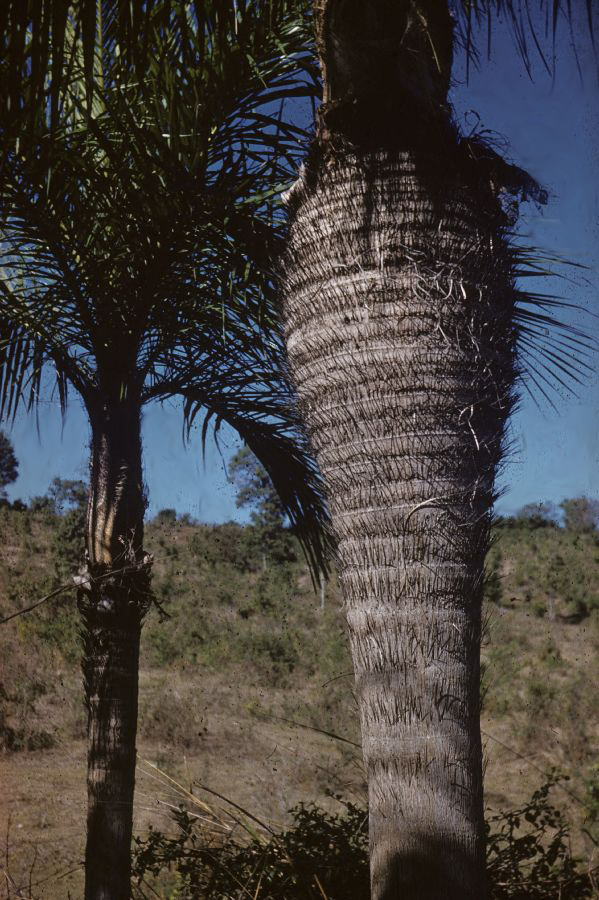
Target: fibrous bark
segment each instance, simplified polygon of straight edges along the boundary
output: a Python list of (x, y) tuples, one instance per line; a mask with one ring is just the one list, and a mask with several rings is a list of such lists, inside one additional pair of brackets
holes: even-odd
[(130, 896), (130, 865), (136, 753), (139, 647), (142, 622), (150, 602), (149, 579), (151, 557), (143, 553), (143, 521), (144, 503), (141, 473), (140, 404), (123, 401), (91, 410), (92, 434), (92, 454), (87, 543), (87, 567), (80, 577), (78, 601), (83, 623), (83, 670), (88, 719), (88, 804), (85, 900), (127, 900)]
[[(305, 169), (288, 197), (291, 220), (284, 311), (287, 348), (301, 407), (327, 488), (338, 550), (338, 567), (347, 614), (361, 718), (363, 747), (369, 786), (372, 897), (376, 900), (480, 900), (485, 894), (481, 748), (479, 722), (480, 607), (495, 474), (515, 376), (514, 294), (501, 211), (488, 183), (479, 182), (449, 129), (431, 125), (428, 148), (425, 124), (415, 141), (395, 129), (393, 142), (386, 124), (384, 146), (372, 148), (372, 133), (361, 144), (322, 129)], [(443, 175), (435, 170), (435, 161), (446, 164)]]
[(143, 541), (143, 517), (145, 509), (141, 456), (141, 416), (140, 403), (136, 398), (119, 400), (115, 398), (112, 402), (94, 405), (88, 410), (92, 429), (90, 493), (87, 521), (87, 553), (91, 567), (112, 566), (119, 560), (140, 558)]
[(324, 93), (316, 138), (300, 178), (288, 195), (291, 226), (285, 273), (284, 321), (290, 365), (304, 416), (328, 492), (352, 649), (369, 791), (372, 900), (481, 900), (485, 895), (483, 798), (479, 708), (480, 608), (495, 476), (516, 375), (514, 301), (509, 248), (504, 236), (506, 219), (497, 197), (509, 167), (480, 142), (459, 140), (447, 102), (454, 36), (448, 4), (439, 0), (316, 0), (316, 39), (323, 71)]

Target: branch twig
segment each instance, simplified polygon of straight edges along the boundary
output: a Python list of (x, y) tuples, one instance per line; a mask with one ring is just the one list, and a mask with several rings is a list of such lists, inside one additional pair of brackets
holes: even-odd
[(76, 585), (72, 583), (67, 583), (57, 588), (28, 607), (17, 611), (10, 615), (0, 621), (0, 625), (4, 624), (16, 617), (23, 615), (35, 609), (48, 600), (58, 595), (68, 589), (76, 587)]
[[(0, 620), (0, 626), (17, 617), (23, 615), (32, 611), (47, 601), (67, 590), (80, 588), (85, 585), (101, 581), (111, 576), (119, 573), (123, 574), (129, 571), (134, 571), (140, 568), (139, 566), (124, 566), (120, 568), (113, 569), (94, 577), (90, 575), (86, 577), (78, 576), (71, 581), (60, 586), (38, 600), (30, 606), (17, 611), (6, 617)], [(159, 604), (156, 604), (163, 615), (168, 617), (168, 613), (162, 610)]]

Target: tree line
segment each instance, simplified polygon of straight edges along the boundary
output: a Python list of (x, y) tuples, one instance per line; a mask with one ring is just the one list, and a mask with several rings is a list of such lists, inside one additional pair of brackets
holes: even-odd
[[(266, 470), (246, 445), (235, 452), (228, 463), (228, 476), (236, 490), (236, 504), (238, 509), (250, 509), (250, 523), (262, 531), (265, 548), (270, 546), (286, 527), (287, 521), (284, 507)], [(18, 478), (18, 461), (9, 435), (0, 430), (0, 504), (19, 511), (29, 509), (32, 513), (48, 512), (53, 515), (78, 514), (81, 524), (88, 500), (88, 488), (83, 480), (54, 478), (45, 494), (32, 497), (28, 504), (19, 498), (10, 503), (6, 496), (6, 487)], [(531, 528), (542, 527), (560, 527), (573, 532), (592, 532), (599, 529), (599, 499), (584, 496), (565, 499), (558, 504), (548, 501), (527, 503), (511, 516), (497, 516), (495, 521), (504, 526), (524, 524)], [(165, 523), (194, 524), (193, 517), (186, 513), (179, 515), (175, 508), (163, 508), (156, 513), (156, 520)], [(82, 523), (78, 535), (83, 527)]]

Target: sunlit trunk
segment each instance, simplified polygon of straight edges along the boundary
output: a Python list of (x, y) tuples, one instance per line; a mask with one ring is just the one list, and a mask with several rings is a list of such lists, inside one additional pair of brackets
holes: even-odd
[(515, 375), (513, 314), (514, 294), (499, 208), (489, 185), (480, 180), (449, 128), (439, 128), (413, 142), (399, 134), (374, 150), (347, 140), (316, 142), (302, 176), (288, 196), (291, 221), (284, 314), (288, 352), (302, 410), (327, 488), (338, 547), (338, 569), (349, 626), (369, 791), (372, 898), (380, 900), (481, 900), (485, 895), (483, 795), (479, 708), (479, 655), (482, 581), (496, 469)]
[(452, 60), (452, 20), (444, 0), (316, 0), (317, 45), (323, 69), (324, 95), (316, 137), (300, 178), (287, 197), (291, 219), (284, 310), (287, 349), (301, 407), (326, 485), (338, 547), (338, 569), (349, 626), (369, 791), (372, 900), (482, 900), (485, 896), (483, 795), (479, 708), (481, 594), (495, 478), (515, 377), (514, 291), (496, 183), (454, 131), (446, 103)]
[(136, 750), (139, 648), (141, 624), (149, 602), (149, 559), (143, 554), (143, 523), (144, 503), (141, 463), (140, 408), (136, 402), (121, 401), (89, 411), (92, 427), (92, 454), (87, 541), (89, 583), (79, 590), (79, 607), (82, 614), (84, 649), (83, 669), (88, 715), (88, 807), (85, 900), (127, 900), (130, 895), (130, 867)]

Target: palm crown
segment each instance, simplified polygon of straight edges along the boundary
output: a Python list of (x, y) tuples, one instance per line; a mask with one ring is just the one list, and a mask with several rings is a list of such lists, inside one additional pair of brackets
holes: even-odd
[[(323, 565), (326, 515), (319, 479), (300, 428), (284, 366), (273, 266), (284, 234), (276, 196), (293, 175), (304, 132), (285, 117), (285, 102), (292, 97), (314, 98), (319, 90), (306, 27), (300, 25), (305, 4), (289, 0), (277, 3), (147, 4), (143, 35), (146, 66), (141, 74), (123, 32), (118, 3), (103, 3), (94, 25), (74, 14), (65, 17), (60, 77), (54, 78), (57, 47), (53, 48), (52, 78), (33, 105), (13, 103), (3, 107), (3, 152), (0, 175), (1, 240), (0, 317), (0, 415), (13, 415), (19, 401), (37, 402), (44, 368), (53, 367), (64, 407), (71, 386), (81, 395), (90, 415), (98, 404), (130, 395), (142, 403), (176, 395), (184, 398), (188, 426), (202, 414), (204, 441), (209, 427), (229, 422), (266, 466), (313, 565)], [(36, 73), (26, 62), (20, 98), (33, 97)], [(32, 60), (37, 40), (34, 22), (27, 38)]]

